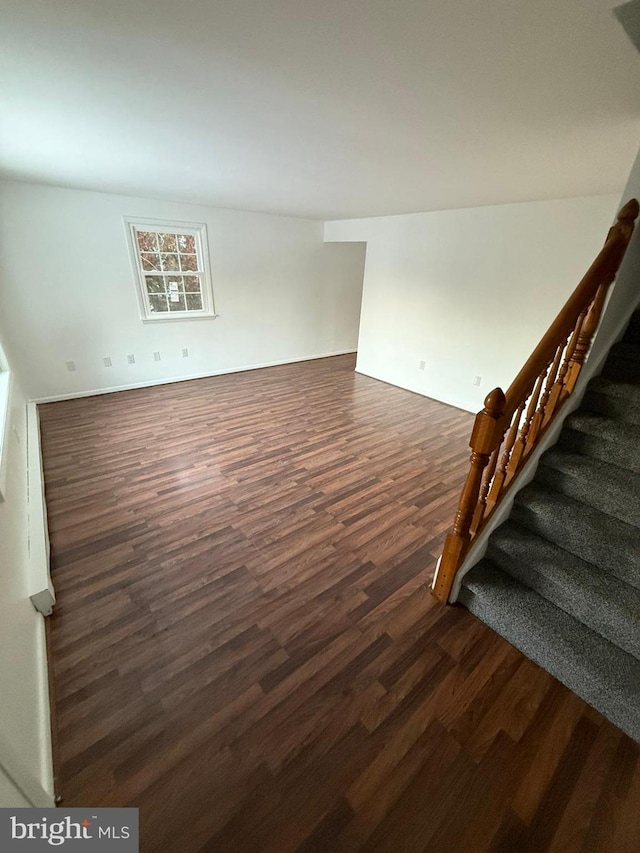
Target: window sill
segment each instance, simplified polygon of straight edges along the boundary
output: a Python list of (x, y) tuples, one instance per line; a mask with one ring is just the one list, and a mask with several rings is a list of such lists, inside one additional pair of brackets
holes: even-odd
[(164, 317), (142, 317), (142, 322), (146, 324), (170, 323), (173, 322), (189, 322), (207, 320), (214, 320), (220, 316), (217, 314), (205, 314), (207, 315), (187, 316), (178, 316), (174, 317), (170, 316)]
[(5, 501), (8, 458), (9, 405), (10, 403), (11, 381), (11, 374), (7, 371), (0, 372), (0, 502)]

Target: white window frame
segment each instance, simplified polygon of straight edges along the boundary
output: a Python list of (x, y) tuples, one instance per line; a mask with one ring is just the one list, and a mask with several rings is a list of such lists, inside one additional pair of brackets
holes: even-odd
[[(207, 229), (206, 224), (201, 223), (159, 220), (125, 216), (124, 221), (132, 266), (136, 283), (136, 289), (142, 322), (149, 323), (179, 321), (201, 319), (212, 319), (216, 317), (209, 259)], [(146, 276), (151, 275), (156, 271), (143, 270), (141, 255), (136, 237), (136, 230), (157, 233), (176, 233), (190, 235), (195, 239), (198, 271), (175, 271), (175, 276), (190, 275), (198, 275), (200, 279), (203, 306), (202, 310), (193, 310), (158, 312), (152, 312), (146, 284)], [(156, 275), (167, 275), (158, 270)]]

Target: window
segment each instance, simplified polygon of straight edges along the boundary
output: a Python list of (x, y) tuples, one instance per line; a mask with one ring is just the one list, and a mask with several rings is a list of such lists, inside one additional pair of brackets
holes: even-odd
[(213, 298), (208, 261), (206, 226), (201, 224), (126, 219), (132, 258), (138, 283), (141, 313), (143, 321), (207, 318), (215, 317)]

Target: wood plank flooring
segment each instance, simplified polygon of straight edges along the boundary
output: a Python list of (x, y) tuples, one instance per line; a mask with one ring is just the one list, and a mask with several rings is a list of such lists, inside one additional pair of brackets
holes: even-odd
[(148, 853), (441, 852), (628, 853), (640, 851), (640, 747), (464, 610), (437, 605), (426, 589), (466, 472), (471, 415), (353, 373), (353, 356), (342, 357), (53, 404), (40, 407), (54, 578), (59, 600), (51, 626), (60, 748), (59, 778), (65, 806), (139, 806), (143, 852)]

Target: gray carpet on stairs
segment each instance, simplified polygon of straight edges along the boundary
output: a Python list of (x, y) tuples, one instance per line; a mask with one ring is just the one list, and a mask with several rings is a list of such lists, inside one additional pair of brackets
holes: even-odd
[(623, 340), (612, 348), (601, 376), (591, 380), (580, 409), (567, 418), (558, 443), (543, 456), (534, 481), (518, 493), (510, 519), (492, 534), (485, 557), (465, 576), (458, 601), (640, 743), (640, 311), (633, 315)]

